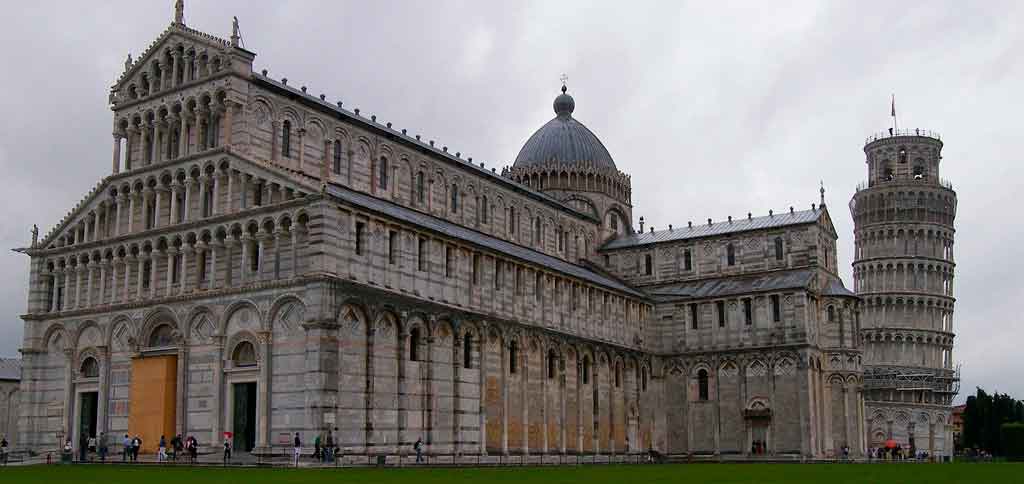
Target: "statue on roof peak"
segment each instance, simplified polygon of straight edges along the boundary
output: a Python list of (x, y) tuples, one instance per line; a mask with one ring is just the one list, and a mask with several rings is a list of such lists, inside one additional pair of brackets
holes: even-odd
[(174, 23), (181, 25), (184, 25), (184, 0), (176, 0), (174, 5), (175, 15), (174, 19)]

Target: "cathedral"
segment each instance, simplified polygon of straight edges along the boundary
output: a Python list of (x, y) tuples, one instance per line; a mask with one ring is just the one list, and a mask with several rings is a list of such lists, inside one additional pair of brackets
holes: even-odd
[(110, 170), (54, 228), (21, 250), (31, 258), (24, 331), (18, 449), (40, 453), (89, 435), (141, 435), (145, 451), (153, 451), (160, 436), (192, 435), (206, 448), (230, 439), (237, 453), (280, 454), (298, 432), (305, 443), (330, 430), (346, 455), (406, 455), (419, 438), (428, 454), (454, 456), (523, 455), (535, 459), (568, 454), (616, 457), (653, 450), (669, 455), (806, 458), (864, 454), (876, 438), (866, 426), (863, 300), (839, 280), (836, 235), (825, 201), (797, 209), (644, 230), (634, 228), (631, 181), (595, 134), (573, 116), (575, 101), (564, 86), (553, 102), (554, 117), (529, 137), (510, 168), (493, 168), (280, 79), (252, 70), (256, 54), (240, 46), (237, 22), (228, 40), (187, 27), (179, 0), (174, 20), (137, 59), (128, 59), (110, 94), (113, 140)]

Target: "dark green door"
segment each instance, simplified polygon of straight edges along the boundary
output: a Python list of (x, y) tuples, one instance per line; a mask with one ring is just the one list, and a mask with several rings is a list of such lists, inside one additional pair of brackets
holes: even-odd
[(256, 382), (234, 384), (233, 440), (232, 445), (234, 450), (238, 452), (249, 452), (255, 447), (256, 419)]
[(79, 438), (83, 437), (87, 438), (96, 436), (97, 424), (97, 416), (98, 394), (97, 392), (80, 393), (80, 403)]

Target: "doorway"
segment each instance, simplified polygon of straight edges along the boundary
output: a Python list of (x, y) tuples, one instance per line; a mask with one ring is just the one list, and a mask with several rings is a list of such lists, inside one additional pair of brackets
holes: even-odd
[(78, 431), (79, 439), (84, 440), (96, 436), (97, 424), (98, 392), (84, 392), (80, 394)]
[(232, 448), (237, 452), (251, 452), (255, 446), (256, 434), (256, 395), (257, 385), (254, 381), (245, 383), (237, 383), (233, 385), (234, 402), (233, 409), (233, 437)]

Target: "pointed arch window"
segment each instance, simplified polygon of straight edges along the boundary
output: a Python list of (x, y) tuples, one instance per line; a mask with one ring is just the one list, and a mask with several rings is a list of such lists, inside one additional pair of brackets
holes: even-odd
[(729, 243), (727, 246), (727, 262), (728, 266), (735, 266), (735, 247), (733, 243)]
[(468, 369), (472, 369), (472, 339), (470, 335), (466, 334), (463, 338), (463, 368)]
[(702, 369), (698, 371), (698, 397), (700, 401), (709, 401), (709, 377), (708, 373), (706, 369)]
[(290, 145), (291, 137), (290, 139), (291, 124), (290, 120), (285, 120), (282, 124), (282, 132), (281, 134), (282, 138), (281, 153), (282, 157), (286, 158), (290, 158)]
[(556, 353), (552, 349), (548, 355), (548, 379), (555, 379), (557, 372), (557, 368), (558, 358)]
[(615, 372), (615, 385), (616, 389), (621, 387), (622, 373), (622, 369), (620, 365), (616, 365)]

